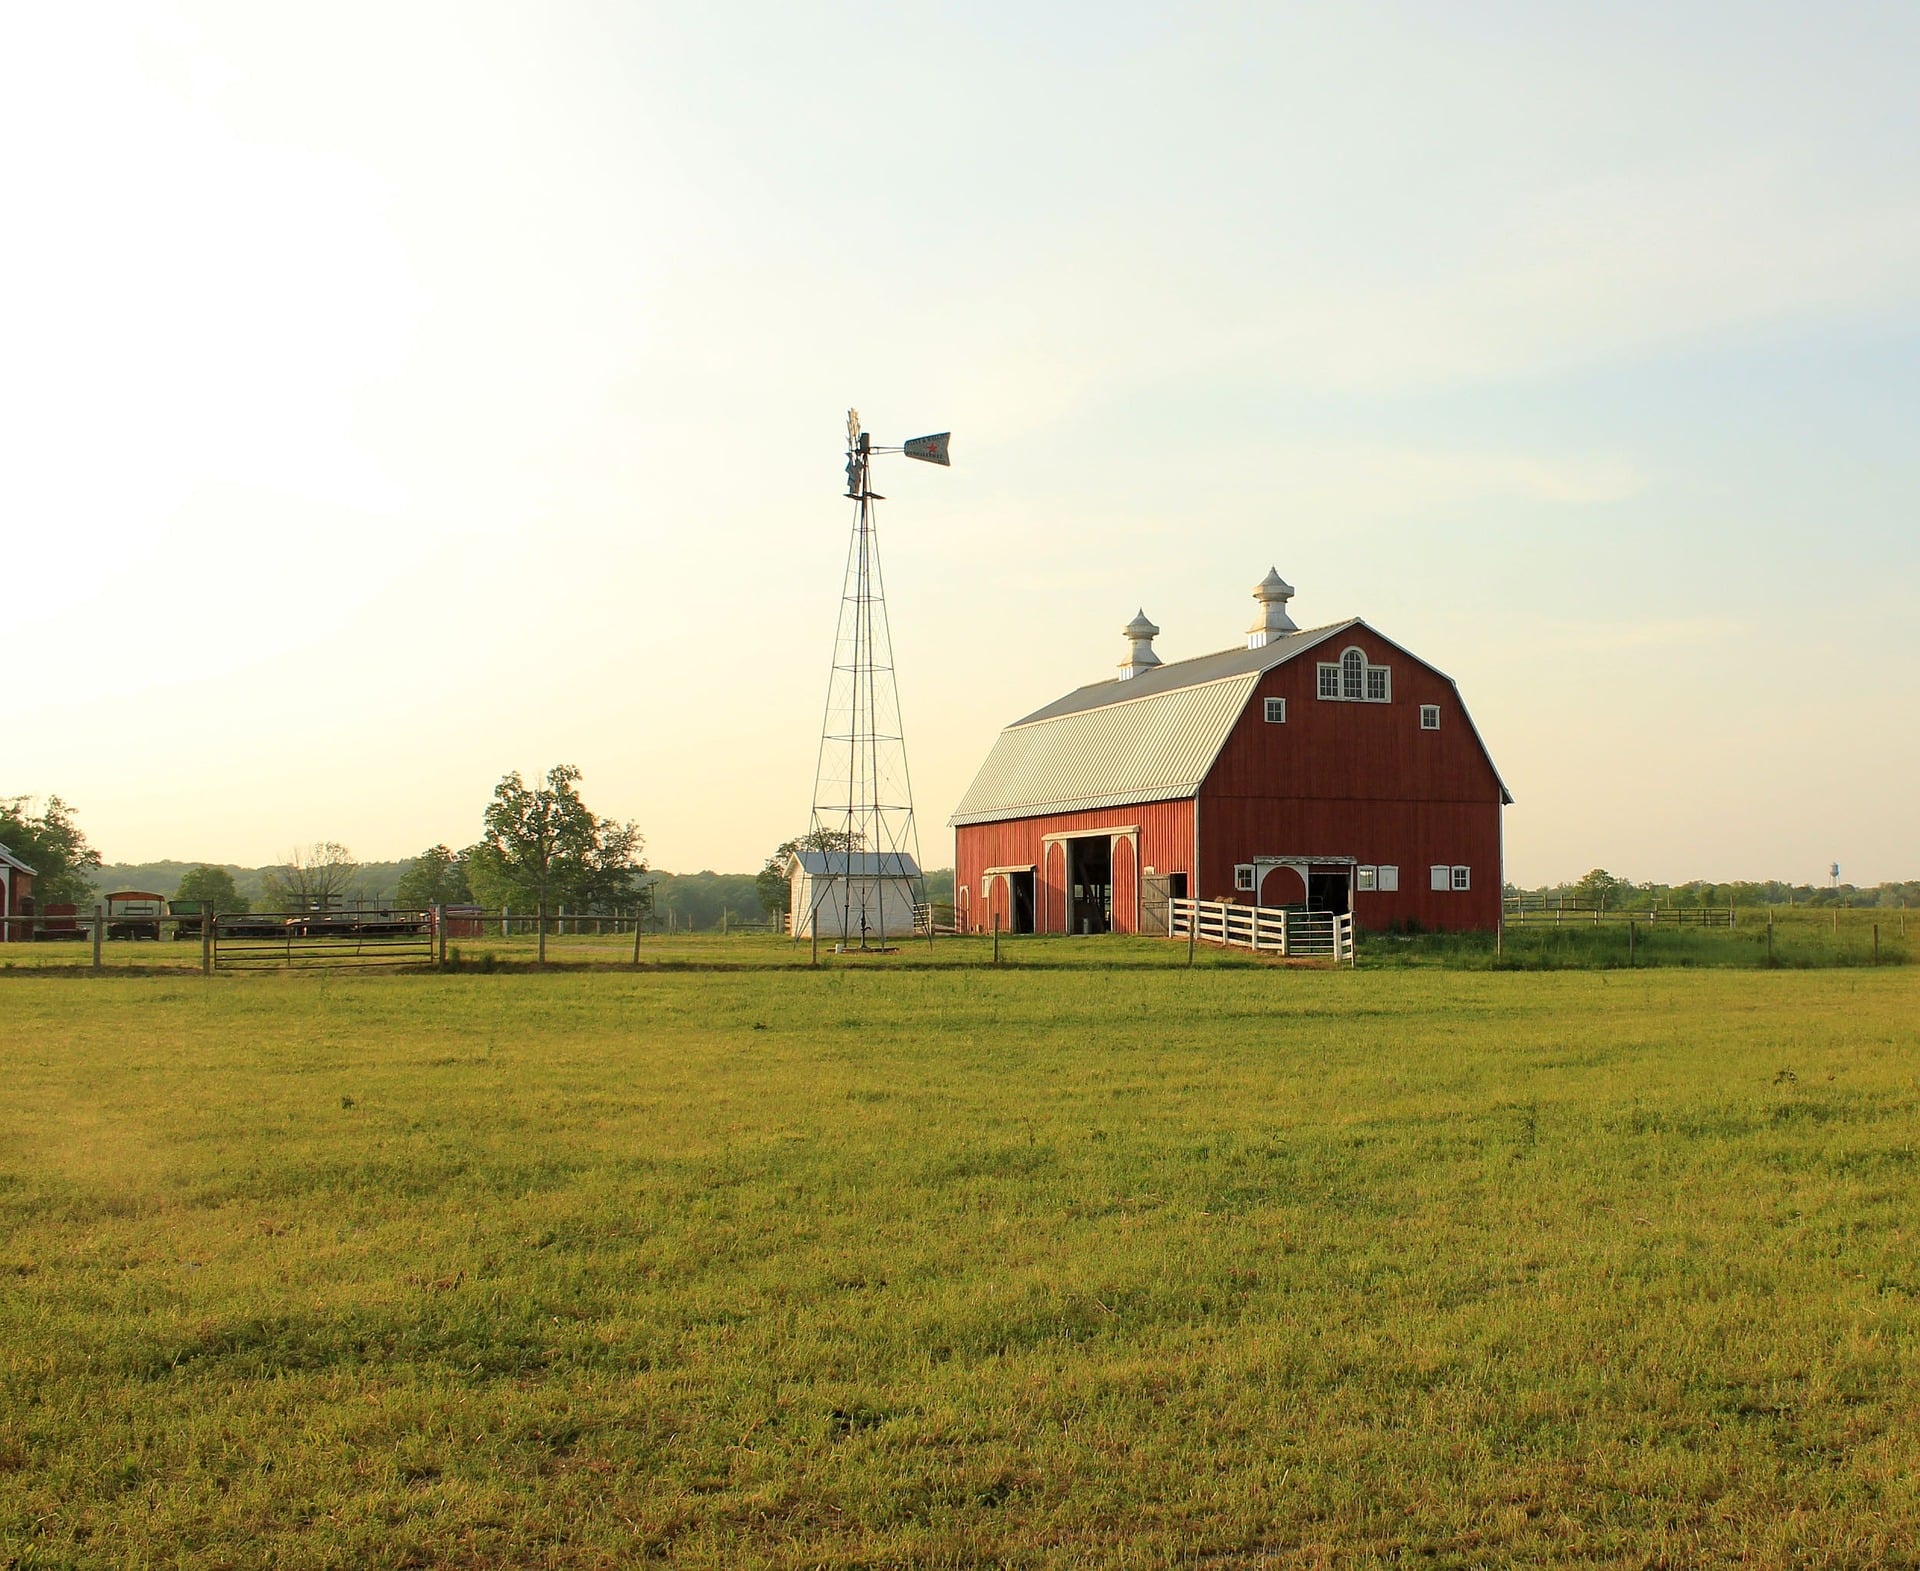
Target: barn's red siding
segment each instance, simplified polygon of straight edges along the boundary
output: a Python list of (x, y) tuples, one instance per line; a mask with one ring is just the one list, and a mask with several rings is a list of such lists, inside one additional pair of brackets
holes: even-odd
[(1194, 872), (1193, 801), (1183, 800), (1006, 820), (956, 829), (956, 902), (963, 922), (971, 931), (991, 931), (993, 913), (999, 913), (1004, 931), (1011, 917), (998, 879), (991, 906), (981, 899), (981, 875), (988, 867), (1036, 867), (1036, 930), (1060, 934), (1067, 930), (1064, 852), (1059, 841), (1048, 842), (1046, 836), (1138, 826), (1137, 864), (1131, 846), (1115, 848), (1113, 872), (1113, 930), (1132, 933), (1138, 929), (1139, 874), (1150, 867), (1157, 874), (1185, 872), (1191, 882)]
[[(1264, 674), (1199, 793), (1200, 863), (1198, 893), (1202, 899), (1252, 899), (1233, 889), (1233, 867), (1258, 857), (1300, 854), (1355, 857), (1361, 864), (1398, 866), (1398, 892), (1355, 891), (1354, 908), (1362, 928), (1412, 920), (1429, 929), (1491, 929), (1501, 910), (1501, 787), (1451, 682), (1363, 627)], [(1386, 703), (1323, 701), (1317, 697), (1317, 665), (1353, 645), (1363, 649), (1370, 663), (1391, 668), (1391, 700)], [(1468, 866), (1473, 887), (1466, 891), (1430, 889), (1430, 866)], [(1301, 899), (1296, 876), (1276, 871), (1262, 895), (1267, 904)], [(1267, 723), (1264, 700), (1271, 696), (1287, 700), (1286, 722)], [(1440, 707), (1440, 730), (1420, 730), (1419, 709), (1426, 703)]]

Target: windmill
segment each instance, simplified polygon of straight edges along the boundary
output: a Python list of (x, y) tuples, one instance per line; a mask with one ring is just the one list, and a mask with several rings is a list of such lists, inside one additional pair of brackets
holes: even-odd
[[(808, 838), (799, 860), (805, 893), (799, 907), (809, 932), (825, 924), (843, 947), (885, 948), (888, 934), (910, 934), (921, 891), (918, 841), (882, 579), (874, 503), (885, 499), (871, 488), (871, 462), (876, 455), (894, 453), (948, 467), (949, 432), (915, 438), (895, 448), (875, 445), (852, 409), (847, 415), (847, 497), (856, 502), (819, 751)], [(794, 922), (794, 938), (802, 936), (800, 921)]]

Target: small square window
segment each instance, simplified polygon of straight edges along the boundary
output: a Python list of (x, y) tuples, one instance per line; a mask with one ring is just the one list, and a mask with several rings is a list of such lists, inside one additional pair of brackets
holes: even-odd
[(1420, 728), (1426, 730), (1440, 730), (1440, 707), (1436, 705), (1421, 705), (1420, 710)]
[(1450, 890), (1452, 886), (1451, 880), (1452, 870), (1450, 865), (1437, 864), (1430, 866), (1430, 889), (1436, 891)]
[(1267, 724), (1283, 724), (1286, 720), (1286, 699), (1282, 697), (1267, 697), (1264, 702), (1264, 716)]
[(1338, 664), (1323, 663), (1318, 665), (1318, 696), (1322, 699), (1339, 699), (1341, 690), (1341, 670)]
[(1377, 868), (1370, 866), (1358, 866), (1355, 870), (1355, 886), (1358, 891), (1369, 891), (1377, 888)]
[(1236, 891), (1253, 891), (1255, 887), (1255, 876), (1256, 870), (1252, 864), (1236, 865), (1234, 872), (1234, 884)]
[(1377, 870), (1377, 888), (1382, 892), (1397, 892), (1399, 888), (1399, 871), (1397, 865), (1380, 865)]
[(1451, 888), (1456, 891), (1465, 891), (1470, 889), (1470, 867), (1457, 865), (1451, 868)]

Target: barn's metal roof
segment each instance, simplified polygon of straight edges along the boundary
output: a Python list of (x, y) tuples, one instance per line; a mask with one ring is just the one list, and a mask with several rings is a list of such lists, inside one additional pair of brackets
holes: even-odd
[(1125, 703), (1167, 692), (1232, 677), (1262, 674), (1341, 632), (1360, 624), (1360, 618), (1351, 618), (1338, 623), (1279, 637), (1259, 648), (1236, 648), (1162, 665), (1128, 679), (1112, 679), (1082, 687), (1013, 723), (1020, 726), (1114, 704)]
[(32, 867), (9, 852), (5, 845), (0, 845), (0, 862), (28, 875), (35, 875), (35, 871)]
[(1252, 692), (1259, 673), (1249, 672), (1137, 697), (1019, 723), (1002, 732), (949, 822), (956, 826), (1008, 817), (1072, 811), (1191, 796), (1197, 790)]
[(802, 870), (811, 876), (848, 876), (850, 863), (852, 877), (920, 878), (921, 871), (910, 854), (902, 852), (849, 852), (807, 849), (795, 852), (794, 857)]
[(1088, 685), (1015, 722), (1001, 735), (949, 821), (955, 826), (1017, 816), (1095, 809), (1135, 802), (1184, 798), (1196, 794), (1262, 674), (1358, 624), (1358, 618), (1272, 640), (1260, 648), (1227, 650), (1158, 667), (1130, 678)]
[[(1134, 676), (1087, 685), (1018, 720), (1003, 731), (948, 822), (952, 826), (1195, 796), (1263, 674), (1366, 623), (1351, 619), (1278, 637), (1257, 648), (1231, 649), (1161, 666)], [(1501, 783), (1502, 802), (1513, 800)], [(1385, 641), (1418, 660), (1392, 640)]]

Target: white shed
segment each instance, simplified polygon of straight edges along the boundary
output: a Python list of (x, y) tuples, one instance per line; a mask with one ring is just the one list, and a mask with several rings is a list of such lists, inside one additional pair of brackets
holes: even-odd
[(811, 937), (817, 921), (820, 937), (836, 942), (876, 944), (913, 935), (921, 873), (910, 854), (808, 850), (796, 851), (788, 860), (790, 930), (795, 938)]

